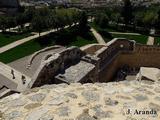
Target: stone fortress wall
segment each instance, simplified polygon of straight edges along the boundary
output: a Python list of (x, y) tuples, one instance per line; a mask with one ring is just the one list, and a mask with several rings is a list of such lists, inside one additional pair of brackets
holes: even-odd
[[(83, 48), (74, 47), (64, 48), (56, 53), (54, 51), (44, 56), (40, 63), (37, 67), (31, 78), (26, 75), (25, 76), (26, 81), (24, 85), (22, 77), (23, 73), (14, 70), (17, 79), (16, 86), (12, 85), (13, 76), (11, 70), (14, 68), (8, 67), (8, 73), (10, 76), (6, 76), (5, 81), (5, 83), (1, 82), (0, 87), (3, 88), (3, 86), (9, 90), (13, 90), (14, 86), (14, 92), (19, 92), (24, 91), (31, 88), (42, 86), (46, 84), (54, 84), (65, 83), (69, 84), (78, 82), (85, 83), (108, 82), (118, 80), (125, 80), (125, 76), (126, 74), (129, 75), (130, 73), (136, 75), (139, 71), (140, 67), (151, 67), (160, 68), (160, 46), (154, 46), (144, 45), (138, 44), (134, 41), (121, 38), (116, 38), (106, 44), (92, 44), (81, 47)], [(6, 91), (3, 92), (1, 88), (0, 96), (5, 96), (2, 94), (6, 94)], [(128, 72), (122, 77), (124, 68)], [(30, 66), (26, 66), (28, 71), (31, 69)], [(1, 64), (6, 68), (6, 65)], [(6, 81), (6, 78), (8, 82)]]
[[(113, 39), (113, 40), (104, 45), (94, 44), (85, 46), (81, 51), (79, 48), (74, 47), (66, 49), (66, 50), (61, 53), (56, 54), (52, 55), (47, 55), (40, 67), (36, 73), (30, 85), (30, 87), (34, 87), (42, 85), (46, 83), (59, 83), (64, 82), (69, 84), (70, 82), (79, 82), (83, 83), (88, 82), (105, 82), (112, 81), (116, 74), (117, 74), (117, 70), (121, 68), (125, 65), (129, 66), (130, 71), (135, 71), (139, 69), (141, 67), (153, 67), (160, 68), (160, 47), (158, 46), (154, 46), (144, 45), (138, 44), (133, 41), (125, 39)], [(72, 78), (67, 76), (74, 76), (75, 76), (76, 80), (74, 81), (73, 77)], [(88, 65), (88, 69), (84, 67)], [(83, 67), (80, 69), (81, 66), (85, 66)]]
[[(110, 49), (106, 50), (106, 52), (103, 52), (103, 57), (107, 58), (105, 59), (109, 58), (109, 60), (104, 62), (104, 65), (102, 61), (102, 63), (103, 67), (99, 75), (100, 77), (100, 81), (104, 82), (109, 81), (111, 81), (115, 76), (117, 72), (117, 70), (121, 68), (125, 65), (129, 66), (130, 71), (135, 71), (139, 70), (140, 67), (153, 67), (160, 68), (160, 61), (159, 63), (160, 58), (159, 53), (160, 55), (160, 47), (158, 46), (153, 46), (138, 44), (132, 41), (124, 42), (123, 41), (125, 40), (119, 40), (121, 41), (117, 41), (111, 44), (109, 42), (110, 46)], [(107, 50), (109, 54), (107, 56)]]
[[(114, 78), (117, 77), (119, 71), (126, 65), (128, 66), (128, 67), (127, 71), (131, 71), (132, 72), (136, 71), (139, 72), (139, 68), (142, 67), (153, 67), (160, 68), (160, 47), (158, 46), (154, 46), (144, 45), (138, 44), (133, 41), (125, 39), (113, 39), (113, 40), (109, 42), (106, 44), (93, 44), (85, 46), (80, 49), (78, 47), (74, 47), (66, 48), (58, 53), (50, 53), (43, 58), (39, 67), (35, 72), (33, 76), (29, 81), (25, 84), (26, 88), (23, 89), (38, 87), (47, 84), (51, 84), (68, 83), (66, 84), (74, 83), (78, 82), (83, 83), (107, 82), (115, 80)], [(8, 88), (12, 90), (12, 88), (9, 84), (4, 84)], [(17, 82), (17, 86), (21, 86), (22, 82)], [(18, 88), (17, 87), (17, 92), (19, 92)], [(12, 83), (11, 85), (14, 87)], [(11, 74), (10, 77), (12, 77)], [(28, 78), (27, 75), (26, 78)]]
[(31, 83), (29, 85), (30, 87), (39, 86), (44, 85), (42, 84), (55, 83), (60, 83), (65, 81), (54, 81), (52, 80), (54, 76), (58, 74), (59, 72), (63, 72), (65, 69), (74, 64), (76, 64), (85, 53), (76, 47), (71, 47), (69, 48), (68, 48), (60, 53), (54, 54), (49, 54), (46, 56), (45, 56), (43, 61), (42, 62), (42, 63), (39, 68), (36, 72), (32, 79)]

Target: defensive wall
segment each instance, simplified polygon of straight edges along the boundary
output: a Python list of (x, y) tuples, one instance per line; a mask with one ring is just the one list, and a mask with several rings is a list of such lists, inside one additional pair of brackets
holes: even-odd
[[(125, 65), (129, 66), (129, 71), (134, 71), (139, 70), (140, 67), (153, 67), (160, 68), (160, 47), (158, 46), (152, 46), (139, 44), (132, 40), (122, 39), (113, 39), (113, 40), (104, 45), (94, 44), (89, 45), (85, 46), (81, 49), (74, 47), (69, 48), (60, 53), (55, 54), (51, 55), (50, 54), (46, 56), (42, 62), (42, 63), (38, 70), (32, 79), (32, 83), (30, 83), (30, 87), (40, 86), (47, 83), (76, 82), (86, 83), (87, 82), (105, 82), (112, 81), (116, 75), (118, 70), (124, 66)], [(80, 66), (86, 66), (88, 65), (88, 68), (82, 67), (83, 71), (86, 71), (83, 76), (79, 74), (83, 73), (80, 69)], [(76, 76), (74, 81), (73, 79), (72, 81), (70, 77), (67, 76)], [(74, 71), (78, 71), (76, 73), (72, 72)], [(92, 64), (92, 66), (90, 65), (88, 64)], [(69, 79), (71, 80), (66, 80)]]
[[(52, 84), (67, 83), (67, 84), (80, 82), (81, 83), (86, 83), (105, 82), (114, 81), (120, 71), (127, 65), (127, 72), (134, 73), (139, 72), (140, 67), (151, 67), (160, 68), (160, 46), (155, 46), (145, 45), (139, 44), (132, 40), (116, 38), (106, 44), (92, 44), (81, 47), (83, 48), (73, 47), (65, 48), (58, 52), (57, 53), (53, 52), (47, 54), (41, 61), (40, 65), (33, 75), (33, 77), (28, 80), (26, 75), (26, 82), (24, 90), (30, 88), (38, 87), (47, 84)], [(7, 89), (11, 90), (15, 87), (11, 80), (7, 82), (11, 84), (3, 83), (1, 87), (2, 89), (4, 84)], [(17, 86), (23, 87), (22, 83), (22, 82), (17, 82)], [(11, 67), (8, 71), (11, 78), (13, 77), (10, 72)], [(20, 92), (17, 87), (17, 91), (16, 89), (15, 92)], [(30, 69), (29, 66), (27, 66), (27, 69)], [(21, 80), (20, 76), (18, 80)], [(22, 76), (20, 73), (18, 75)], [(15, 72), (16, 74), (16, 69)]]
[(75, 64), (80, 61), (80, 59), (85, 53), (76, 47), (70, 47), (60, 53), (53, 54), (49, 54), (44, 57), (40, 66), (33, 77), (31, 83), (28, 85), (31, 87), (45, 85), (43, 84), (60, 83), (64, 81), (55, 81), (53, 80), (54, 76), (61, 72), (62, 72), (70, 66), (74, 64)]

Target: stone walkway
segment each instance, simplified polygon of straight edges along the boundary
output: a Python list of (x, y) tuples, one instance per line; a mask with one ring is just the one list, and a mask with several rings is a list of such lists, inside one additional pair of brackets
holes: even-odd
[[(5, 30), (8, 32), (18, 32), (18, 26), (16, 26), (16, 27), (8, 29)], [(23, 26), (25, 27), (29, 27), (30, 23), (27, 23)], [(3, 31), (1, 30), (0, 30), (1, 33)]]
[(48, 54), (53, 53), (51, 54), (60, 52), (66, 48), (62, 47), (59, 47), (61, 48), (53, 49), (42, 52), (39, 54), (34, 58), (32, 63), (34, 63), (29, 67), (31, 68), (27, 69), (28, 62), (32, 56), (33, 55), (27, 56), (26, 56), (10, 63), (8, 65), (14, 68), (19, 71), (20, 71), (30, 77), (34, 77), (33, 76), (39, 67), (43, 58)]
[(106, 43), (100, 34), (93, 28), (91, 28), (91, 32), (92, 32), (96, 39), (99, 44), (106, 44)]
[[(31, 78), (14, 69), (15, 68), (12, 68), (0, 62), (0, 76), (1, 84), (3, 84), (7, 86), (7, 85), (14, 90), (21, 92), (25, 90), (28, 86), (27, 87), (28, 83), (31, 81)], [(23, 84), (22, 78), (22, 74), (25, 78), (25, 84)], [(13, 76), (15, 77), (13, 80)], [(13, 72), (10, 71), (14, 70), (13, 71)], [(2, 75), (2, 80), (1, 78)], [(5, 80), (4, 78), (5, 76)]]
[(155, 38), (151, 36), (148, 37), (147, 45), (154, 45), (154, 42)]
[(143, 81), (139, 82), (139, 81), (134, 80), (132, 81), (124, 81), (115, 83), (109, 82), (111, 83), (98, 83), (92, 84), (90, 83), (82, 85), (78, 83), (74, 83), (70, 85), (65, 84), (53, 85), (47, 85), (40, 88), (35, 88), (29, 91), (26, 91), (20, 94), (14, 94), (8, 97), (4, 98), (0, 100), (0, 119), (3, 120), (160, 120), (160, 83), (154, 83), (147, 81)]

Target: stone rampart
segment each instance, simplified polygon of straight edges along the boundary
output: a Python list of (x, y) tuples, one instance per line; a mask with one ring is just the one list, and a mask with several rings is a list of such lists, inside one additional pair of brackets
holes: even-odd
[[(66, 81), (72, 81), (73, 83), (73, 80), (61, 78), (61, 77), (67, 70), (67, 75), (72, 76), (72, 74), (76, 72), (77, 75), (81, 75), (82, 71), (79, 70), (80, 61), (86, 61), (84, 62), (80, 62), (85, 66), (85, 63), (89, 63), (94, 65), (95, 66), (94, 70), (89, 69), (91, 70), (89, 71), (94, 71), (93, 73), (88, 71), (85, 67), (84, 68), (87, 72), (84, 74), (83, 79), (87, 80), (87, 76), (94, 76), (94, 78), (92, 77), (88, 77), (89, 82), (90, 81), (94, 81), (105, 82), (112, 81), (116, 76), (119, 69), (126, 65), (129, 66), (130, 72), (134, 69), (138, 70), (141, 67), (155, 67), (160, 68), (160, 55), (159, 57), (160, 51), (160, 47), (158, 46), (151, 46), (139, 44), (135, 43), (135, 41), (134, 41), (121, 38), (117, 39), (114, 39), (106, 44), (107, 45), (100, 45), (96, 44), (88, 45), (80, 49), (73, 47), (67, 49), (59, 53), (53, 55), (51, 54), (47, 55), (42, 62), (42, 63), (38, 70), (34, 76), (31, 83), (30, 82), (30, 87), (40, 86), (46, 83), (60, 83)], [(84, 81), (79, 78), (78, 77), (75, 81), (75, 82), (79, 82)], [(76, 66), (74, 67), (73, 67), (69, 69), (67, 68), (74, 65)], [(54, 79), (58, 74), (58, 79)], [(61, 82), (61, 79), (65, 79), (63, 80)], [(72, 77), (67, 77), (70, 78)]]
[(61, 72), (65, 72), (63, 71), (70, 66), (76, 64), (79, 60), (80, 62), (81, 57), (85, 55), (86, 54), (79, 49), (80, 48), (75, 47), (71, 47), (59, 53), (52, 55), (47, 55), (42, 62), (40, 66), (33, 77), (31, 83), (28, 85), (31, 87), (42, 86), (40, 85), (47, 83), (45, 84), (54, 83), (59, 83), (63, 81), (54, 81), (54, 76)]
[(120, 39), (122, 40), (117, 39), (117, 40), (113, 42), (104, 50), (99, 54), (97, 54), (97, 57), (99, 57), (101, 62), (100, 63), (100, 71), (99, 75), (100, 77), (100, 81), (101, 81), (105, 82), (113, 80), (118, 70), (121, 68), (125, 65), (129, 66), (132, 72), (132, 69), (138, 69), (143, 66), (144, 67), (153, 67), (160, 68), (160, 55), (159, 57), (160, 51), (160, 47), (158, 46), (153, 46), (138, 44), (136, 42), (136, 44), (132, 41), (124, 40)]

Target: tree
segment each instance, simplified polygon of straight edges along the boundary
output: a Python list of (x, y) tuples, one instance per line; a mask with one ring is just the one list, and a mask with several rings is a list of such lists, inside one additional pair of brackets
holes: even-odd
[(39, 15), (35, 15), (31, 23), (33, 29), (39, 33), (39, 38), (40, 36), (40, 34), (43, 30), (44, 29), (46, 28), (46, 23), (45, 18)]
[(160, 30), (160, 8), (158, 12), (157, 15), (158, 13), (157, 22), (157, 26)]
[(143, 20), (143, 22), (146, 28), (147, 28), (150, 27), (148, 28), (154, 27), (156, 22), (157, 16), (157, 14), (153, 12), (148, 11), (148, 12), (145, 13)]
[(102, 28), (106, 28), (108, 25), (109, 19), (107, 15), (103, 13), (100, 13), (96, 15), (95, 20), (94, 20), (96, 24)]
[(15, 27), (16, 25), (15, 18), (13, 17), (7, 17), (7, 28), (10, 28), (8, 29)]
[(124, 5), (122, 11), (122, 13), (121, 14), (124, 20), (125, 25), (127, 26), (129, 23), (130, 25), (133, 19), (133, 10), (130, 0), (122, 0), (124, 1)]
[(145, 13), (140, 11), (138, 12), (136, 12), (135, 15), (134, 22), (135, 26), (143, 26), (143, 19), (145, 15)]
[(26, 22), (30, 22), (35, 14), (36, 9), (34, 8), (36, 7), (28, 7), (23, 14), (24, 14), (26, 21)]
[(20, 32), (24, 26), (25, 22), (26, 24), (26, 19), (24, 14), (23, 13), (19, 13), (16, 17), (16, 25), (18, 26), (19, 30)]
[(88, 24), (88, 19), (87, 15), (85, 11), (81, 12), (80, 11), (79, 20), (79, 31), (84, 33), (89, 30), (87, 28), (88, 26), (87, 27)]
[(7, 28), (8, 24), (7, 19), (7, 17), (3, 16), (5, 17), (0, 17), (0, 29), (2, 29), (2, 32), (5, 32)]
[(110, 17), (110, 18), (112, 21), (113, 22), (117, 23), (116, 24), (116, 28), (118, 29), (118, 25), (120, 21), (121, 23), (121, 17), (120, 13), (116, 12), (118, 13), (113, 13)]

